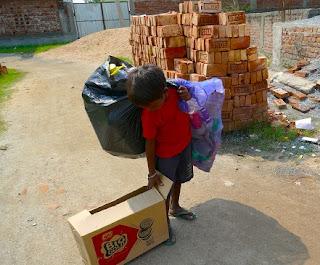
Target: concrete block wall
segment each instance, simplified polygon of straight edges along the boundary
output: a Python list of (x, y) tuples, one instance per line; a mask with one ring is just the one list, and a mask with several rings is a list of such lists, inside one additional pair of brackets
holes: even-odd
[(59, 16), (58, 6), (61, 1), (57, 0), (0, 0), (0, 36), (16, 36), (30, 34), (49, 33), (53, 32), (57, 33), (62, 31)]

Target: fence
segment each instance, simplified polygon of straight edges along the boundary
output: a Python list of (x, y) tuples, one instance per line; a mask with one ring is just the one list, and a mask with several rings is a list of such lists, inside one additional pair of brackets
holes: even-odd
[(130, 24), (130, 15), (129, 5), (128, 1), (122, 1), (113, 1), (97, 3), (76, 3), (73, 5), (74, 9), (74, 16), (77, 32), (79, 38), (94, 32), (103, 31), (101, 30), (107, 29), (123, 27), (128, 27)]

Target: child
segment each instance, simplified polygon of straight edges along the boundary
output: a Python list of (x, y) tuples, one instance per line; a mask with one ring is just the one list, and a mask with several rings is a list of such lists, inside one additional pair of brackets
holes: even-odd
[[(187, 101), (191, 98), (186, 88), (182, 87), (178, 89), (167, 87), (165, 76), (159, 67), (152, 65), (146, 65), (133, 69), (128, 76), (128, 89), (127, 87), (128, 98), (136, 105), (143, 108), (142, 117), (143, 136), (146, 138), (146, 156), (149, 170), (148, 179), (148, 184), (150, 188), (156, 185), (162, 185), (157, 170), (173, 181), (173, 185), (167, 203), (167, 210), (170, 215), (188, 220), (194, 220), (196, 217), (193, 213), (182, 208), (179, 203), (181, 184), (191, 180), (193, 176), (193, 169), (191, 153), (191, 132), (189, 115), (180, 110), (178, 104), (180, 98)], [(170, 237), (167, 243), (174, 244), (175, 240), (170, 228)]]

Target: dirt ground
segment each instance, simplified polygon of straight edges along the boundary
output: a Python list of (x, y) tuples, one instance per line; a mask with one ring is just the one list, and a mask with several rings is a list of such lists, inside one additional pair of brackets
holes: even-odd
[[(82, 264), (81, 259), (66, 218), (86, 208), (91, 208), (114, 199), (146, 183), (146, 164), (144, 159), (133, 160), (114, 157), (102, 151), (84, 110), (81, 96), (82, 84), (112, 48), (100, 52), (90, 61), (87, 56), (72, 56), (73, 48), (65, 47), (37, 57), (26, 57), (8, 56), (0, 58), (7, 66), (27, 72), (25, 78), (14, 86), (13, 96), (5, 105), (2, 112), (8, 124), (8, 129), (0, 138), (0, 192), (2, 219), (0, 229), (0, 254), (3, 265)], [(194, 222), (171, 220), (178, 239), (174, 247), (160, 246), (132, 262), (133, 264), (262, 265), (320, 265), (320, 210), (319, 206), (320, 192), (319, 157), (286, 160), (264, 159), (262, 152), (255, 155), (240, 155), (227, 150), (219, 155), (212, 171), (208, 174), (195, 170), (195, 178), (189, 183), (184, 185), (181, 199), (183, 206), (193, 209), (199, 218)]]

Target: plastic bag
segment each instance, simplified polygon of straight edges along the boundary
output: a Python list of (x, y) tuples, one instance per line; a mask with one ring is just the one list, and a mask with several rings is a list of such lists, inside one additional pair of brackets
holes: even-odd
[[(117, 58), (110, 56), (105, 64), (99, 67), (89, 78), (85, 84), (82, 94), (86, 111), (101, 145), (104, 150), (114, 155), (118, 155), (126, 157), (134, 157), (145, 152), (145, 141), (142, 135), (141, 114), (141, 110), (128, 100), (126, 89), (127, 74), (133, 66)], [(116, 70), (110, 72), (110, 69)]]
[(214, 78), (201, 82), (192, 82), (181, 79), (169, 80), (177, 86), (183, 86), (187, 88), (192, 98), (187, 102), (182, 100), (179, 102), (180, 108), (183, 112), (189, 113), (192, 127), (192, 154), (193, 164), (201, 170), (208, 172), (211, 170), (218, 150), (221, 144), (221, 135), (223, 127), (221, 114), (224, 100), (224, 89), (221, 79)]

